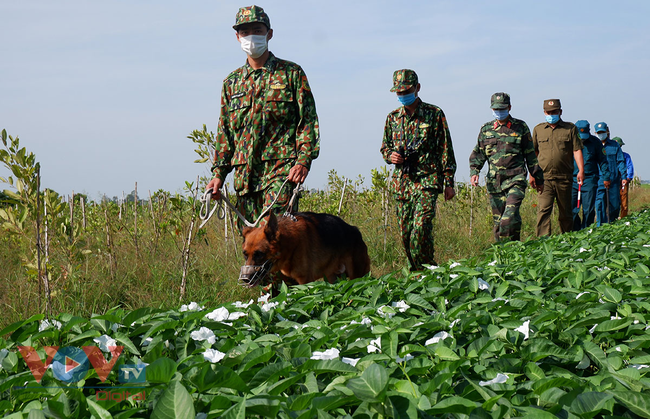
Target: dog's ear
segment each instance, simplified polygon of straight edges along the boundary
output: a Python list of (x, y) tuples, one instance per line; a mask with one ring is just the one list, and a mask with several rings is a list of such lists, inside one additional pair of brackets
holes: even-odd
[(267, 223), (264, 230), (265, 234), (269, 240), (275, 239), (275, 238), (277, 234), (278, 227), (278, 223), (277, 218), (273, 212), (272, 210), (268, 216)]
[(245, 226), (242, 231), (242, 236), (245, 240), (245, 238), (252, 230), (252, 228), (248, 226)]

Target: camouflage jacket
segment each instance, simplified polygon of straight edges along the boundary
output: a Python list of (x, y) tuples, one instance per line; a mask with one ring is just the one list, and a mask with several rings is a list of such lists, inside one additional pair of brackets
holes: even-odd
[(489, 193), (498, 193), (508, 189), (516, 184), (527, 185), (526, 178), (527, 169), (536, 180), (543, 183), (543, 172), (539, 166), (533, 145), (530, 130), (524, 121), (509, 116), (506, 124), (500, 125), (496, 119), (486, 123), (481, 127), (477, 143), (472, 152), (469, 159), (470, 169), (470, 176), (478, 175), (487, 160), (489, 167), (485, 182)]
[(399, 197), (406, 198), (414, 188), (419, 189), (431, 189), (441, 192), (446, 187), (453, 187), (456, 164), (452, 142), (444, 113), (439, 107), (425, 103), (417, 99), (419, 103), (413, 115), (409, 116), (403, 106), (388, 114), (386, 121), (382, 145), (380, 150), (385, 161), (391, 165), (390, 155), (394, 152), (404, 151), (410, 163), (398, 165), (392, 176), (392, 190)]
[(285, 178), (294, 164), (300, 164), (310, 169), (311, 163), (319, 154), (319, 128), (314, 99), (305, 74), (301, 67), (295, 63), (277, 58), (272, 53), (262, 68), (254, 70), (248, 63), (234, 71), (224, 80), (221, 98), (221, 112), (216, 136), (215, 163), (212, 169), (217, 177), (223, 179), (234, 169), (234, 188), (240, 195), (265, 189), (278, 177)]

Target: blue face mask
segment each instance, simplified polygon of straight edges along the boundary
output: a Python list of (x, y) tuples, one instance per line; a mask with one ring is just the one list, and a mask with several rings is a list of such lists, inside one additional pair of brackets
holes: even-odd
[(602, 141), (605, 141), (607, 139), (608, 135), (608, 133), (606, 132), (601, 132), (596, 134), (598, 138)]
[(555, 124), (559, 121), (560, 117), (560, 115), (556, 115), (558, 114), (554, 115), (546, 115), (546, 121), (550, 124)]
[(509, 110), (507, 109), (497, 110), (498, 109), (493, 109), (492, 112), (494, 116), (497, 120), (503, 121), (504, 120), (508, 117), (509, 113)]
[(415, 102), (416, 98), (415, 96), (415, 92), (413, 92), (408, 94), (402, 95), (397, 95), (398, 100), (401, 104), (406, 106), (410, 105)]

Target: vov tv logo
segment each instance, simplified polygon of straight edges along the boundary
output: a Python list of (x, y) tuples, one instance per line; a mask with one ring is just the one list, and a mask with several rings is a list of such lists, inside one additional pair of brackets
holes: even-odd
[[(123, 351), (124, 346), (107, 346), (111, 356), (110, 362), (106, 358), (98, 346), (69, 347), (47, 346), (43, 347), (46, 355), (46, 360), (42, 360), (36, 349), (30, 346), (17, 346), (20, 352), (37, 383), (41, 383), (43, 377), (50, 366), (55, 378), (60, 381), (68, 384), (80, 381), (85, 378), (92, 365), (101, 382), (105, 382)], [(118, 381), (124, 385), (142, 384), (146, 383), (146, 372), (144, 364), (134, 365), (123, 364), (118, 366)]]

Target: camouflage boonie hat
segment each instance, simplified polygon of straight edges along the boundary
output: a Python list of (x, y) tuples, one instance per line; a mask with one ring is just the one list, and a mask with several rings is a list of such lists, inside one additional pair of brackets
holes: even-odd
[(414, 70), (407, 69), (400, 70), (396, 70), (393, 75), (393, 87), (389, 90), (392, 92), (402, 92), (411, 88), (418, 84), (418, 77)]
[(594, 128), (596, 133), (602, 132), (606, 132), (608, 131), (608, 127), (606, 123), (604, 122), (600, 122), (596, 124), (595, 124)]
[(262, 23), (266, 25), (267, 29), (271, 28), (269, 16), (267, 14), (261, 7), (254, 5), (253, 6), (245, 7), (240, 8), (236, 16), (236, 22), (233, 28), (237, 30), (239, 26), (245, 24), (258, 22)]
[(612, 140), (616, 141), (619, 145), (619, 146), (623, 146), (625, 144), (622, 139), (623, 138), (618, 137), (614, 137)]
[(561, 104), (559, 99), (548, 99), (544, 101), (543, 110), (546, 111), (560, 110), (561, 108)]
[(511, 104), (510, 97), (507, 93), (501, 92), (497, 92), (499, 93), (494, 93), (491, 97), (491, 109), (500, 110), (507, 109)]
[(590, 125), (588, 121), (586, 120), (577, 120), (575, 124), (576, 128), (578, 129), (579, 137), (584, 140), (590, 137)]

